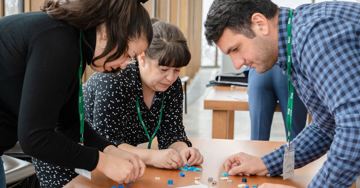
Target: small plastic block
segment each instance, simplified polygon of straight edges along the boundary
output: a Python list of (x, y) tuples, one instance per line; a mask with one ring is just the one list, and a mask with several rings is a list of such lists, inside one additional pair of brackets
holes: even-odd
[(249, 185), (245, 185), (245, 187), (243, 188), (249, 188)]
[(211, 183), (215, 180), (211, 177), (208, 178), (208, 183)]
[(115, 185), (110, 188), (117, 188), (117, 186)]
[(194, 172), (200, 172), (201, 170), (202, 169), (192, 166), (188, 168), (189, 171)]
[(120, 184), (119, 186), (118, 184), (118, 188), (124, 188), (124, 185)]
[(246, 183), (247, 182), (247, 178), (243, 177), (242, 180), (243, 183)]
[(211, 184), (213, 185), (211, 186), (215, 186), (217, 183), (217, 181), (213, 180)]
[(257, 188), (257, 185), (252, 185), (252, 188)]
[(185, 177), (185, 173), (184, 172), (180, 172), (179, 174), (181, 177)]
[(237, 187), (240, 188), (246, 188), (244, 187), (248, 184), (241, 183), (243, 184), (238, 184)]
[(168, 179), (167, 183), (170, 187), (171, 186), (174, 184), (174, 181), (171, 179)]
[(230, 175), (226, 172), (223, 172), (222, 176), (224, 177), (228, 177)]
[(194, 167), (196, 166), (190, 166), (186, 165), (182, 167), (181, 166), (180, 170), (185, 172), (189, 171), (194, 172), (201, 172), (202, 169), (200, 168)]
[(155, 180), (160, 180), (160, 177), (155, 177)]
[(220, 177), (220, 180), (228, 180), (230, 178), (226, 177)]

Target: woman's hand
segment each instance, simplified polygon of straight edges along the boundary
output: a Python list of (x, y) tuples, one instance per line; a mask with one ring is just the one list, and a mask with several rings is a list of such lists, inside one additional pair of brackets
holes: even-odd
[(152, 150), (152, 152), (149, 160), (149, 164), (153, 166), (158, 168), (173, 169), (177, 169), (185, 165), (181, 158), (180, 154), (175, 150), (170, 148), (169, 149), (159, 150)]
[(106, 176), (114, 181), (119, 183), (120, 184), (127, 183), (135, 181), (138, 177), (135, 176), (135, 169), (133, 164), (128, 160), (110, 154), (106, 154), (101, 152), (99, 152), (99, 156), (98, 165), (97, 163), (96, 169), (103, 173)]
[(180, 151), (180, 155), (183, 161), (190, 166), (197, 165), (199, 165), (203, 163), (203, 157), (197, 148), (190, 147), (186, 147), (188, 148), (185, 148)]
[(107, 154), (108, 154), (124, 159), (128, 161), (132, 164), (134, 168), (132, 176), (136, 179), (142, 177), (145, 171), (146, 166), (145, 166), (144, 162), (140, 159), (140, 157), (135, 154), (134, 154), (118, 148), (114, 146), (110, 145), (104, 149), (104, 153)]

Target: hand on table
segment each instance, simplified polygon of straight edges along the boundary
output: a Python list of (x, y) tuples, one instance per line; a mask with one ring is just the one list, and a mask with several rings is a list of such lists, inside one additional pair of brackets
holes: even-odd
[(190, 147), (186, 147), (188, 148), (185, 148), (180, 151), (180, 155), (185, 164), (188, 164), (190, 166), (197, 165), (201, 165), (203, 162), (203, 157), (197, 148)]
[[(114, 146), (109, 146), (104, 149), (104, 154), (113, 156), (117, 158), (119, 158), (128, 162), (132, 165), (132, 168), (131, 173), (129, 176), (129, 182), (134, 181), (139, 178), (143, 176), (146, 167), (143, 161), (136, 155), (128, 152), (124, 150), (118, 148)], [(122, 171), (123, 167), (121, 167), (116, 171)], [(129, 183), (127, 182), (126, 182), (124, 183)]]
[(129, 160), (118, 157), (114, 155), (99, 152), (99, 158), (98, 163), (96, 167), (96, 169), (103, 173), (106, 176), (114, 181), (119, 183), (120, 184), (127, 183), (135, 181), (135, 180), (139, 177), (135, 176), (135, 170), (134, 166)]
[(240, 152), (229, 157), (224, 163), (224, 168), (229, 174), (230, 175), (241, 175), (239, 176), (245, 175), (249, 176), (250, 175), (256, 175), (263, 176), (267, 174), (268, 172), (266, 167), (261, 158), (244, 153)]
[(181, 158), (180, 154), (175, 150), (171, 148), (167, 149), (161, 150), (153, 150), (149, 161), (150, 165), (151, 165), (158, 168), (172, 169), (176, 169), (181, 167), (185, 165)]

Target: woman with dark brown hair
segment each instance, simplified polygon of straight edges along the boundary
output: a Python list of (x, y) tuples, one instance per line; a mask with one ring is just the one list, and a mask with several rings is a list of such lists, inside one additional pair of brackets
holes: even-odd
[[(43, 12), (37, 12), (8, 16), (0, 19), (0, 156), (19, 140), (23, 151), (38, 160), (72, 169), (77, 168), (90, 171), (96, 169), (100, 171), (110, 178), (119, 183), (133, 181), (143, 175), (145, 166), (139, 157), (119, 149), (95, 133), (84, 120), (84, 116), (81, 79), (86, 63), (90, 65), (94, 70), (102, 72), (110, 72), (126, 66), (130, 59), (142, 53), (148, 46), (152, 39), (152, 28), (149, 16), (139, 0), (47, 0), (43, 8)], [(70, 177), (64, 180), (60, 179), (53, 184), (42, 184), (43, 187), (61, 187), (74, 177)], [(0, 187), (5, 187), (2, 174), (1, 172)], [(0, 165), (0, 173), (4, 167)]]
[[(189, 63), (191, 56), (186, 40), (181, 31), (177, 27), (167, 23), (159, 21), (153, 24), (153, 28), (154, 34), (152, 42), (147, 50), (137, 56), (137, 61), (130, 65), (119, 73), (111, 74), (96, 73), (89, 79), (84, 87), (84, 97), (86, 113), (86, 119), (92, 127), (96, 131), (119, 148), (130, 152), (139, 156), (146, 164), (159, 168), (172, 169), (176, 169), (185, 165), (198, 165), (203, 162), (203, 158), (198, 149), (194, 148), (186, 135), (183, 123), (183, 94), (181, 82), (179, 78), (180, 69)], [(156, 136), (160, 150), (152, 149), (151, 145)], [(148, 147), (147, 149), (137, 147), (138, 144), (147, 143)]]

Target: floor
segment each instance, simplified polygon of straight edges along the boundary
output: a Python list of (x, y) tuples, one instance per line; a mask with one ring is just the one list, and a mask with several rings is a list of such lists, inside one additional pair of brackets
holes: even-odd
[[(184, 114), (184, 123), (187, 134), (190, 137), (211, 138), (211, 130), (212, 114), (211, 110), (204, 110), (203, 101), (207, 94), (209, 89), (205, 86), (209, 81), (209, 80), (213, 79), (218, 71), (218, 69), (214, 68), (201, 68), (197, 74), (194, 79), (191, 80), (188, 86), (188, 108), (187, 114)], [(235, 112), (235, 133), (234, 138), (237, 140), (250, 140), (250, 120), (248, 112), (239, 112)], [(270, 137), (270, 140), (275, 141), (285, 141), (285, 137), (284, 124), (280, 113), (275, 113)]]

